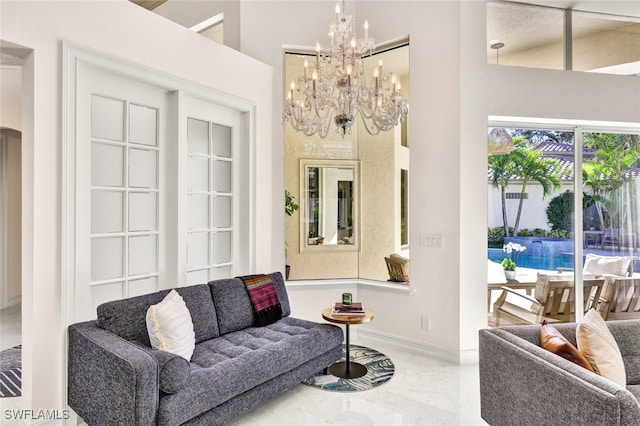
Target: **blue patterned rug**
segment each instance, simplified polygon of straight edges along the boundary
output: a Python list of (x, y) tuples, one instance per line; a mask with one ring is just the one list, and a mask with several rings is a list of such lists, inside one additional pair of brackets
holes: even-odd
[[(329, 391), (348, 392), (365, 391), (381, 385), (387, 382), (392, 378), (395, 368), (393, 363), (389, 357), (373, 349), (367, 347), (355, 345), (350, 345), (351, 360), (367, 366), (367, 375), (356, 379), (344, 379), (322, 372), (314, 375), (301, 383)], [(343, 344), (343, 360), (346, 358), (345, 353), (345, 347)]]
[(0, 398), (7, 397), (17, 397), (21, 396), (21, 344), (12, 348), (0, 352)]

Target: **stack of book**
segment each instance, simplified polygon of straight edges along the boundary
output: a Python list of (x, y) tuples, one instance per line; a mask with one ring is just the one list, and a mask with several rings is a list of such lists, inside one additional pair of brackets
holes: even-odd
[(365, 311), (363, 305), (359, 302), (355, 302), (350, 305), (345, 305), (339, 302), (336, 302), (333, 308), (332, 313), (334, 315), (357, 316), (361, 315), (365, 315)]

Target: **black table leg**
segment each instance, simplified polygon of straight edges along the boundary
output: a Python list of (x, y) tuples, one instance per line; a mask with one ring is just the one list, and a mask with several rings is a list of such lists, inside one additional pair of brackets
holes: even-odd
[(361, 377), (367, 374), (367, 367), (357, 362), (352, 362), (350, 356), (350, 329), (349, 324), (346, 324), (346, 343), (345, 347), (346, 355), (346, 360), (337, 362), (330, 366), (328, 371), (333, 375), (341, 378), (352, 379)]

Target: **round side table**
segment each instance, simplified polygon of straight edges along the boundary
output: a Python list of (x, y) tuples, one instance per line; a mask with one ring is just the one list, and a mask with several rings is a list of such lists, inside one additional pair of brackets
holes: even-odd
[(367, 370), (366, 366), (356, 362), (351, 361), (350, 354), (350, 325), (355, 325), (365, 323), (371, 321), (374, 317), (373, 311), (369, 309), (365, 309), (365, 315), (356, 315), (352, 316), (346, 315), (333, 315), (331, 306), (322, 310), (322, 318), (327, 321), (332, 323), (346, 325), (346, 342), (345, 346), (346, 356), (346, 361), (339, 361), (331, 365), (328, 369), (329, 373), (337, 377), (349, 379), (353, 379), (361, 377), (367, 374)]

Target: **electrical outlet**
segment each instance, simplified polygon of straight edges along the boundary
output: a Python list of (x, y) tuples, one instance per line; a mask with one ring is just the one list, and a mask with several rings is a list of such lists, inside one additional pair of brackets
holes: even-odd
[(421, 317), (421, 330), (429, 332), (431, 331), (431, 319), (428, 317)]

